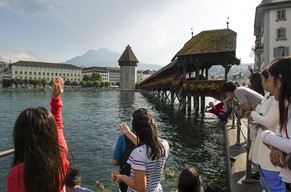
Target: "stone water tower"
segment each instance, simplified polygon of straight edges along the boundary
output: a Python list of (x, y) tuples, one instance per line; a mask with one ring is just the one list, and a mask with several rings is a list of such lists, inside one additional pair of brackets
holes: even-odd
[(120, 90), (135, 90), (135, 85), (137, 81), (137, 65), (138, 61), (136, 57), (131, 49), (132, 48), (128, 45), (118, 61), (119, 62), (120, 70)]

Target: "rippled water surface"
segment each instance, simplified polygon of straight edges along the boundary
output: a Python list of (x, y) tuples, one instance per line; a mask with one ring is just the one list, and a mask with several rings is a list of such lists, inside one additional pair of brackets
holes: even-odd
[[(65, 135), (69, 148), (72, 152), (74, 157), (75, 166), (80, 169), (82, 177), (82, 185), (93, 189), (97, 191), (95, 184), (97, 180), (103, 182), (105, 186), (105, 191), (118, 191), (118, 185), (110, 182), (110, 172), (119, 170), (111, 165), (111, 160), (116, 141), (120, 133), (118, 130), (118, 122), (125, 122), (130, 125), (131, 123), (131, 115), (134, 110), (140, 107), (148, 108), (152, 113), (158, 126), (160, 136), (168, 140), (171, 149), (171, 153), (167, 161), (165, 172), (172, 171), (176, 172), (175, 178), (163, 178), (162, 183), (165, 192), (175, 191), (177, 184), (178, 177), (182, 169), (186, 167), (197, 167), (202, 177), (203, 185), (210, 183), (220, 184), (226, 191), (229, 191), (229, 182), (226, 159), (224, 129), (224, 123), (221, 122), (211, 114), (191, 113), (185, 113), (178, 111), (176, 107), (165, 106), (160, 104), (156, 101), (145, 96), (138, 92), (102, 91), (75, 91), (73, 92), (65, 92), (63, 96), (64, 107), (63, 108), (63, 118)], [(13, 125), (20, 112), (29, 107), (43, 106), (49, 108), (49, 101), (50, 93), (46, 92), (28, 91), (0, 91), (0, 150), (9, 149), (13, 147), (12, 140), (12, 135)], [(12, 155), (0, 159), (0, 191), (5, 191), (6, 176), (10, 168)]]

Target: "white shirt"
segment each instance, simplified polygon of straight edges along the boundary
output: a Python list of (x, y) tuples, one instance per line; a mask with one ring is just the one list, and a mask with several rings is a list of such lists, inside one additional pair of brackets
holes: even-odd
[[(130, 177), (134, 179), (134, 170), (132, 169), (139, 170), (145, 170), (146, 172), (147, 184), (146, 188), (146, 192), (162, 192), (163, 190), (161, 184), (160, 186), (160, 181), (162, 176), (165, 163), (169, 153), (169, 146), (167, 141), (165, 140), (160, 140), (165, 150), (165, 156), (159, 159), (152, 160), (148, 157), (147, 152), (146, 145), (143, 145), (138, 147), (133, 150), (127, 162), (131, 165), (131, 172)], [(128, 191), (132, 192), (136, 192), (135, 190), (129, 187), (128, 186)], [(151, 149), (149, 147), (149, 153)]]

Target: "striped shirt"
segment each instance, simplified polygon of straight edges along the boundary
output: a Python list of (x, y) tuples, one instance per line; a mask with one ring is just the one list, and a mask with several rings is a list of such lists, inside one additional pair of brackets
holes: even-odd
[[(169, 146), (167, 141), (165, 140), (161, 140), (161, 142), (165, 150), (165, 156), (159, 159), (152, 160), (148, 158), (147, 154), (146, 145), (143, 145), (138, 147), (133, 150), (127, 162), (131, 165), (131, 172), (130, 176), (133, 180), (134, 178), (134, 169), (137, 170), (145, 170), (146, 172), (147, 184), (146, 188), (146, 192), (163, 192), (162, 187), (160, 184), (161, 179), (163, 172), (164, 166), (169, 153)], [(136, 192), (135, 190), (129, 187), (127, 192)], [(150, 147), (148, 150), (150, 151)]]

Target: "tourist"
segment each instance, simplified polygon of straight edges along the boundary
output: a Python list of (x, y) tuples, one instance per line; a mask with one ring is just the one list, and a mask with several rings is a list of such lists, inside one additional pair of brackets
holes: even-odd
[[(253, 111), (262, 100), (263, 98), (263, 96), (251, 89), (244, 86), (236, 87), (236, 86), (233, 81), (229, 81), (223, 84), (223, 91), (226, 93), (227, 97), (236, 98), (237, 102), (238, 103), (240, 107), (239, 108), (238, 114), (241, 118), (242, 117), (244, 116), (246, 112), (250, 112)], [(257, 171), (251, 175), (251, 178), (255, 180), (259, 180), (259, 172)]]
[(209, 106), (206, 106), (206, 111), (212, 113), (222, 120), (223, 121), (227, 121), (231, 114), (233, 107), (229, 107), (229, 109), (227, 110), (224, 109), (224, 104), (228, 102), (229, 98), (230, 99), (232, 98), (228, 97), (227, 98), (220, 102), (216, 104), (212, 103), (214, 102), (209, 102)]
[(268, 79), (269, 75), (267, 69), (266, 69), (261, 72), (262, 85), (264, 89), (267, 93), (262, 101), (257, 106), (255, 110), (251, 112), (251, 118), (249, 128), (250, 126), (250, 134), (252, 138), (251, 146), (249, 155), (249, 159), (254, 163), (259, 165), (260, 172), (262, 175), (260, 178), (260, 183), (263, 189), (266, 190), (266, 184), (268, 189), (272, 191), (284, 191), (285, 187), (281, 177), (279, 175), (279, 169), (272, 165), (269, 159), (270, 149), (265, 145), (263, 143), (259, 135), (266, 129), (270, 130), (274, 132), (278, 125), (279, 121), (279, 109), (278, 104), (271, 92), (270, 85)]
[(275, 166), (280, 167), (280, 175), (282, 179), (286, 184), (286, 186), (290, 191), (291, 175), (291, 169), (287, 168), (285, 162), (285, 155), (291, 152), (291, 56), (288, 57), (284, 57), (278, 58), (271, 62), (271, 64), (268, 70), (270, 76), (269, 78), (271, 91), (278, 102), (279, 106), (279, 127), (275, 133), (269, 130), (267, 130), (261, 133), (261, 138), (264, 143), (271, 149), (270, 155), (270, 159), (271, 163)]
[(182, 171), (179, 177), (178, 186), (177, 192), (203, 192), (203, 189), (201, 180), (200, 176), (195, 168), (187, 168)]
[(65, 191), (65, 176), (69, 163), (67, 159), (67, 148), (66, 141), (63, 134), (63, 128), (61, 108), (62, 108), (61, 94), (63, 93), (64, 84), (62, 78), (55, 78), (51, 96), (51, 113), (46, 109), (42, 107), (32, 108), (28, 108), (22, 112), (20, 114), (15, 123), (13, 133), (14, 148), (15, 150), (11, 169), (8, 174), (7, 178), (6, 191), (11, 192), (25, 191), (30, 192), (54, 192)]
[(236, 98), (240, 106), (241, 106), (238, 114), (241, 116), (244, 116), (245, 112), (254, 110), (258, 104), (262, 101), (263, 98), (264, 97), (255, 91), (249, 88), (247, 88), (243, 86), (237, 87), (234, 82), (230, 81), (227, 82), (223, 84), (223, 91), (226, 93), (227, 97), (234, 98)]
[[(130, 165), (127, 163), (126, 163), (132, 151), (135, 147), (136, 145), (136, 141), (134, 137), (134, 144), (125, 134), (121, 134), (123, 135), (120, 135), (116, 144), (116, 146), (113, 154), (112, 163), (113, 166), (119, 166), (119, 173), (124, 174), (130, 176)], [(120, 182), (122, 183), (119, 183), (119, 188), (121, 192), (126, 192), (128, 187), (127, 186), (124, 182)], [(121, 123), (119, 126), (123, 126), (125, 125)]]
[(76, 168), (69, 167), (66, 174), (65, 187), (66, 185), (66, 192), (93, 192), (92, 190), (85, 188), (81, 187), (81, 176), (79, 170)]
[[(136, 143), (137, 141), (137, 146), (132, 152), (127, 162), (131, 167), (131, 172), (130, 177), (123, 174), (116, 174), (114, 180), (114, 181), (119, 183), (124, 182), (129, 186), (128, 191), (136, 191), (157, 192), (163, 191), (162, 187), (160, 183), (163, 172), (164, 166), (169, 153), (169, 146), (167, 141), (158, 137), (157, 127), (153, 120), (151, 115), (148, 110), (143, 108), (139, 108), (138, 110), (134, 111), (133, 115), (132, 126), (133, 133), (129, 131), (128, 126), (126, 125), (120, 126), (120, 130), (127, 136), (130, 135), (135, 138)], [(133, 134), (135, 132), (136, 136)]]
[(257, 92), (263, 96), (265, 95), (264, 89), (262, 85), (262, 78), (260, 72), (254, 72), (254, 73), (250, 75), (250, 86), (249, 84), (250, 89), (251, 89)]

